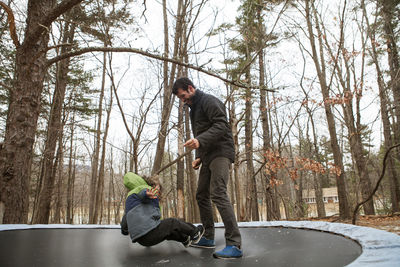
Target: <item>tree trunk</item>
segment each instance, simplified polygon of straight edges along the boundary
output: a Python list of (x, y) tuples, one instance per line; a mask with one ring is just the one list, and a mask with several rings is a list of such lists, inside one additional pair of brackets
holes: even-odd
[[(387, 108), (388, 106), (387, 96), (385, 94), (383, 87), (382, 81), (380, 77), (381, 74), (378, 66), (376, 61), (376, 65), (378, 73), (378, 82), (379, 92), (381, 111), (381, 116), (383, 125), (384, 139), (384, 144), (386, 152), (393, 144), (392, 141), (389, 117)], [(387, 164), (390, 186), (391, 198), (392, 208), (392, 212), (396, 212), (400, 211), (399, 200), (400, 202), (399, 195), (399, 184), (397, 178), (397, 171), (395, 165), (394, 159), (392, 157), (388, 157), (388, 164)]]
[[(47, 138), (46, 140), (44, 153), (43, 168), (42, 170), (43, 174), (42, 187), (38, 190), (40, 190), (37, 207), (33, 223), (46, 224), (49, 222), (50, 208), (54, 185), (55, 180), (55, 176), (53, 176), (54, 162), (54, 157), (57, 141), (63, 130), (63, 126), (61, 122), (61, 115), (63, 107), (68, 78), (70, 60), (68, 58), (61, 61), (57, 65), (56, 87), (55, 88), (48, 126)], [(75, 25), (73, 24), (66, 23), (64, 29), (62, 43), (72, 43), (74, 39), (75, 29)], [(71, 46), (63, 46), (61, 49), (61, 54), (67, 53), (71, 50)]]
[[(74, 149), (73, 144), (75, 125), (75, 112), (73, 111), (71, 124), (70, 127), (70, 132), (71, 130), (70, 137), (69, 158), (68, 167), (68, 171), (67, 192), (67, 206), (66, 211), (67, 217), (66, 221), (68, 224), (72, 224), (74, 215), (73, 209), (74, 201), (74, 190), (75, 174), (73, 171), (73, 159), (74, 156), (74, 163), (75, 161), (75, 157), (73, 151)], [(75, 150), (75, 155), (76, 153), (76, 148)]]
[[(296, 218), (301, 218), (305, 217), (305, 211), (303, 207), (303, 199), (302, 195), (303, 189), (303, 171), (301, 171), (299, 176), (295, 179), (287, 179), (293, 184), (290, 188), (294, 193), (294, 210)], [(306, 151), (304, 151), (304, 139), (302, 129), (300, 126), (299, 118), (297, 120), (299, 132), (298, 137), (299, 135), (299, 141), (298, 150), (299, 157), (308, 157), (305, 155)], [(289, 152), (292, 163), (292, 168), (295, 168), (295, 158), (293, 154), (292, 145), (290, 139), (290, 137), (288, 137), (289, 141)], [(308, 130), (308, 124), (307, 126), (306, 133)]]
[[(311, 130), (313, 135), (313, 139), (312, 141), (309, 135), (309, 131), (307, 128), (306, 136), (307, 140), (310, 144), (308, 153), (310, 158), (321, 164), (322, 164), (322, 161), (318, 146), (318, 140), (316, 130), (313, 113), (308, 104), (310, 99), (308, 94), (304, 88), (301, 81), (301, 87), (306, 97), (304, 106), (308, 114), (309, 119), (311, 126)], [(323, 178), (323, 174), (320, 172), (313, 172), (312, 176), (313, 178), (313, 185), (315, 192), (316, 203), (317, 209), (317, 214), (320, 218), (326, 216), (325, 206), (323, 200), (323, 192), (322, 188)]]
[[(134, 153), (135, 155), (136, 151), (134, 148), (134, 140), (130, 139), (129, 142), (129, 167), (128, 171), (132, 172), (136, 172), (137, 170), (136, 165), (137, 167), (137, 162), (136, 164), (135, 159)], [(132, 120), (132, 126), (131, 131), (133, 131), (134, 127), (134, 120)], [(126, 170), (125, 173), (127, 172)], [(135, 165), (135, 169), (134, 167)]]
[[(353, 97), (354, 95), (351, 91), (351, 84), (350, 80), (352, 76), (351, 68), (347, 59), (343, 59), (343, 63), (344, 69), (342, 69), (341, 64), (336, 63), (336, 70), (337, 68), (336, 76), (343, 89), (343, 96), (344, 103), (342, 104), (344, 120), (348, 131), (348, 138), (350, 145), (350, 151), (354, 160), (358, 176), (360, 180), (361, 187), (360, 188), (362, 199), (366, 199), (372, 191), (371, 181), (366, 166), (366, 156), (364, 156), (364, 148), (361, 136), (362, 132), (362, 128), (360, 116), (359, 109), (357, 108), (356, 116), (355, 120), (353, 105)], [(372, 198), (370, 201), (366, 202), (363, 206), (365, 214), (374, 216), (375, 212)], [(326, 42), (330, 56), (335, 59), (335, 56), (329, 44)], [(354, 99), (358, 108), (360, 99), (356, 93)], [(347, 52), (342, 45), (340, 50), (344, 58)], [(354, 77), (354, 83), (358, 82)], [(317, 33), (321, 35), (321, 32)]]
[(230, 109), (228, 110), (230, 119), (229, 121), (231, 128), (234, 142), (235, 152), (235, 159), (233, 168), (234, 176), (235, 199), (236, 201), (236, 215), (238, 221), (244, 221), (244, 210), (242, 207), (243, 198), (242, 200), (241, 182), (239, 176), (239, 164), (240, 166), (239, 150), (238, 121), (235, 115), (236, 111), (235, 99), (232, 93), (237, 88), (231, 87), (231, 92), (227, 95), (231, 95), (228, 100), (230, 104)]
[[(338, 168), (338, 172), (336, 172), (336, 182), (338, 190), (339, 206), (339, 213), (341, 218), (344, 219), (350, 218), (350, 208), (348, 203), (344, 169), (342, 156), (338, 142), (336, 134), (336, 127), (333, 113), (330, 104), (326, 101), (324, 101), (324, 105), (326, 117), (327, 120), (329, 133), (330, 135), (335, 167)], [(319, 56), (321, 57), (321, 64), (320, 64), (316, 48), (316, 43), (314, 37), (311, 13), (310, 12), (310, 1), (306, 0), (306, 14), (307, 26), (309, 35), (309, 39), (312, 50), (312, 55), (318, 76), (321, 92), (323, 96), (324, 100), (329, 99), (329, 89), (326, 81), (325, 64), (323, 54), (323, 44), (321, 40), (322, 36), (320, 35), (317, 37), (319, 38), (320, 50)]]
[[(199, 209), (196, 198), (197, 186), (196, 172), (195, 171), (191, 166), (192, 160), (193, 162), (193, 157), (192, 153), (191, 153), (186, 156), (186, 162), (188, 173), (188, 179), (190, 186), (190, 200), (192, 204), (193, 210), (193, 222), (200, 222), (200, 214)], [(190, 120), (188, 107), (186, 106), (184, 111), (185, 115), (185, 128), (186, 140), (188, 140), (191, 138), (190, 131)]]
[(69, 169), (69, 174), (67, 175), (71, 175), (68, 179), (67, 201), (67, 223), (69, 224), (73, 224), (74, 222), (74, 206), (75, 188), (76, 168), (76, 147), (74, 153), (73, 157), (74, 159), (71, 168), (73, 169)]
[(28, 1), (26, 24), (24, 38), (24, 42), (16, 47), (15, 80), (10, 96), (3, 147), (0, 152), (0, 206), (4, 206), (4, 214), (3, 223), (26, 223), (28, 217), (29, 197), (29, 183), (31, 171), (31, 164), (33, 153), (33, 147), (40, 108), (40, 100), (47, 66), (46, 61), (47, 46), (49, 38), (49, 33), (45, 31), (57, 17), (71, 8), (83, 0), (75, 0), (65, 1), (59, 4), (58, 8), (53, 12), (51, 18), (49, 15), (57, 2), (53, 0), (45, 0), (41, 1)]
[[(366, 163), (366, 159), (363, 153), (364, 151), (362, 142), (361, 137), (361, 129), (355, 127), (354, 122), (354, 118), (352, 104), (350, 99), (349, 103), (343, 105), (345, 122), (348, 129), (351, 153), (353, 156), (357, 170), (358, 175), (360, 180), (362, 200), (366, 199), (372, 191), (371, 181), (370, 180)], [(372, 199), (363, 205), (364, 213), (367, 215), (375, 215), (373, 200)], [(349, 94), (351, 93), (347, 88), (345, 92)]]
[[(363, 14), (366, 20), (368, 32), (368, 36), (370, 40), (372, 49), (371, 56), (375, 65), (377, 73), (377, 79), (379, 91), (380, 102), (382, 123), (383, 123), (384, 144), (386, 151), (392, 146), (391, 127), (389, 118), (388, 114), (388, 107), (389, 105), (386, 93), (385, 92), (383, 77), (379, 64), (373, 33), (370, 26), (365, 8), (364, 1), (362, 1)], [(392, 207), (392, 212), (398, 212), (400, 209), (399, 203), (400, 199), (399, 186), (397, 178), (397, 174), (394, 161), (392, 157), (388, 157), (388, 168), (390, 187)]]
[[(252, 92), (250, 88), (246, 89), (245, 98), (245, 147), (247, 170), (247, 176), (249, 180), (249, 184), (248, 191), (249, 192), (248, 197), (250, 201), (250, 207), (249, 211), (251, 220), (255, 221), (259, 221), (258, 203), (257, 190), (256, 178), (254, 174), (253, 153), (253, 133), (252, 110)], [(246, 73), (247, 81), (250, 81), (250, 69)]]
[[(63, 180), (64, 163), (63, 165), (64, 157), (63, 136), (63, 131), (61, 131), (59, 136), (58, 147), (57, 152), (58, 164), (55, 164), (54, 169), (54, 170), (58, 169), (58, 175), (57, 190), (55, 195), (54, 214), (53, 223), (60, 223), (61, 221), (61, 212), (63, 205), (63, 196), (62, 191), (64, 178)], [(56, 176), (55, 172), (53, 176)], [(64, 121), (63, 124), (64, 126)]]
[[(161, 127), (158, 134), (158, 139), (155, 158), (152, 170), (153, 174), (161, 168), (165, 147), (165, 143), (168, 129), (170, 113), (172, 108), (173, 103), (172, 92), (172, 84), (175, 78), (176, 66), (174, 62), (171, 67), (171, 71), (168, 76), (168, 63), (169, 62), (165, 61), (163, 70), (164, 76), (164, 91), (161, 115)], [(184, 22), (184, 18), (185, 14), (182, 10), (183, 10), (183, 0), (178, 0), (178, 6), (177, 17), (175, 33), (173, 58), (177, 58), (180, 42), (182, 34), (182, 26)], [(168, 28), (167, 19), (166, 0), (163, 0), (164, 31), (164, 56), (168, 57), (169, 44), (168, 39)], [(171, 79), (168, 82), (168, 77)]]
[[(260, 104), (259, 108), (260, 112), (262, 127), (263, 149), (264, 153), (269, 150), (273, 148), (271, 146), (270, 129), (267, 107), (267, 101), (266, 96), (267, 92), (264, 90), (260, 90)], [(272, 215), (276, 212), (275, 211), (272, 204), (276, 198), (274, 195), (274, 190), (270, 190), (269, 179), (265, 172), (265, 167), (263, 167), (261, 172), (262, 172), (263, 188), (265, 197), (267, 220), (273, 220), (276, 216)], [(265, 82), (264, 55), (264, 51), (261, 49), (258, 57), (259, 65), (259, 82), (260, 88), (265, 88)]]
[[(321, 183), (322, 181), (322, 174), (320, 173), (316, 173), (314, 172), (313, 176), (315, 195), (316, 199), (317, 211), (318, 217), (325, 217), (326, 215), (325, 205), (323, 201), (323, 191)], [(321, 163), (321, 158), (319, 153), (317, 136), (313, 117), (311, 114), (311, 111), (309, 111), (310, 118), (313, 134), (313, 142), (312, 142), (314, 146), (314, 157), (318, 163)], [(311, 145), (310, 148), (310, 154), (312, 154), (311, 149)], [(311, 141), (309, 137), (307, 139)], [(309, 110), (308, 107), (307, 110)]]
[[(184, 193), (184, 160), (182, 157), (177, 163), (177, 182), (176, 186), (177, 192), (177, 210), (178, 212), (177, 217), (183, 219), (184, 221), (185, 217), (185, 213), (184, 211), (185, 207), (184, 202), (185, 202)], [(184, 153), (183, 140), (184, 140), (183, 125), (183, 102), (179, 100), (178, 119), (178, 123), (177, 127), (178, 129), (178, 154), (181, 155)], [(191, 166), (190, 164), (188, 167)]]
[[(384, 23), (383, 27), (385, 33), (388, 57), (388, 61), (390, 72), (391, 81), (390, 81), (389, 85), (392, 90), (394, 99), (393, 103), (395, 115), (396, 119), (393, 126), (394, 138), (395, 143), (398, 144), (400, 143), (400, 65), (399, 58), (398, 49), (396, 41), (395, 30), (396, 19), (394, 15), (394, 11), (397, 3), (398, 6), (398, 1), (386, 0), (377, 2), (382, 4), (382, 15)], [(397, 148), (397, 153), (395, 153), (397, 160), (400, 161), (400, 148)], [(397, 196), (400, 198), (400, 195)]]
[[(273, 211), (266, 217), (270, 220), (278, 220), (281, 218), (281, 214), (280, 205), (285, 205), (284, 200), (280, 196), (278, 186), (273, 182), (277, 181), (277, 171), (273, 170), (270, 170), (270, 174), (268, 175), (267, 184), (266, 196), (268, 200), (267, 204), (268, 210)], [(269, 128), (270, 132), (269, 134), (270, 138), (270, 142), (269, 146), (270, 146), (272, 153), (275, 149), (272, 143), (274, 145), (272, 128)], [(267, 110), (268, 113), (269, 125), (273, 126), (272, 120), (272, 116), (270, 107)], [(273, 103), (277, 100), (274, 94), (272, 94), (272, 100), (269, 99), (269, 95), (267, 92), (267, 103)], [(276, 142), (278, 147), (278, 151), (282, 151), (280, 147), (281, 141), (278, 139)], [(279, 129), (280, 128), (276, 127), (276, 133), (279, 139), (280, 137)], [(277, 109), (273, 110), (275, 117), (277, 116)]]
[[(106, 148), (108, 133), (110, 122), (110, 118), (112, 109), (113, 101), (113, 90), (114, 89), (110, 88), (110, 102), (106, 112), (107, 112), (106, 123), (103, 136), (103, 140), (101, 157), (100, 162), (99, 174), (97, 186), (97, 190), (95, 204), (94, 218), (96, 222), (102, 223), (102, 214), (104, 198), (104, 188), (105, 166)], [(111, 65), (111, 58), (110, 60), (110, 67)]]
[(111, 219), (112, 209), (116, 210), (115, 209), (115, 193), (113, 180), (114, 176), (113, 163), (113, 150), (111, 147), (110, 155), (109, 170), (110, 174), (108, 188), (108, 194), (107, 213), (107, 224), (111, 224)]
[[(40, 108), (40, 99), (43, 86), (43, 82), (46, 71), (46, 51), (48, 40), (48, 34), (42, 34), (37, 39), (35, 44), (30, 43), (19, 46), (16, 51), (15, 82), (13, 89), (10, 93), (10, 100), (7, 117), (5, 137), (3, 147), (0, 156), (0, 201), (4, 206), (4, 214), (3, 223), (26, 223), (27, 219), (29, 202), (28, 198), (29, 194), (29, 184), (31, 172), (32, 151)], [(25, 33), (26, 37), (30, 36), (35, 27), (32, 25), (39, 23), (41, 18), (47, 14), (54, 4), (54, 1), (44, 1), (38, 2), (30, 1), (28, 7), (27, 27)]]
[(96, 209), (96, 197), (98, 189), (97, 186), (98, 184), (99, 164), (101, 133), (102, 119), (103, 105), (105, 85), (106, 65), (106, 61), (107, 55), (105, 51), (103, 54), (103, 63), (102, 80), (100, 92), (98, 108), (97, 125), (94, 150), (92, 161), (92, 172), (89, 191), (89, 224), (97, 224), (97, 218), (95, 217)]

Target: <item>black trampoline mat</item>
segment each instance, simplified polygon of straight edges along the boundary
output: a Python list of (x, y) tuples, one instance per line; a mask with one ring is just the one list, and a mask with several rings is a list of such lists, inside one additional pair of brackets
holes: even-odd
[[(49, 266), (66, 267), (83, 266), (87, 267), (94, 266), (98, 267), (139, 266), (272, 266), (343, 266), (352, 262), (361, 254), (362, 250), (359, 244), (352, 240), (339, 235), (312, 230), (278, 227), (245, 227), (240, 229), (242, 236), (243, 258), (225, 260), (212, 258), (213, 249), (186, 248), (180, 243), (173, 241), (165, 241), (153, 247), (144, 247), (136, 243), (131, 243), (130, 237), (121, 235), (119, 229), (39, 229), (0, 231), (0, 267), (7, 267), (30, 266), (45, 267)], [(216, 228), (216, 250), (222, 249), (225, 245), (223, 228)]]

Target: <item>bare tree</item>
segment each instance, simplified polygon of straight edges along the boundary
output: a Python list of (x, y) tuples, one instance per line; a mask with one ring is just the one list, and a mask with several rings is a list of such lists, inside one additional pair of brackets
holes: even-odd
[[(61, 117), (64, 101), (67, 85), (70, 59), (68, 58), (61, 61), (57, 64), (56, 75), (56, 84), (53, 96), (53, 100), (51, 108), (49, 121), (47, 129), (47, 136), (45, 146), (43, 164), (41, 175), (41, 188), (37, 188), (40, 192), (38, 195), (37, 207), (35, 215), (33, 219), (33, 223), (41, 223), (47, 224), (49, 220), (51, 199), (52, 199), (55, 177), (53, 174), (55, 166), (54, 160), (56, 145), (58, 139), (63, 130), (63, 125), (61, 121)], [(60, 44), (70, 44), (73, 42), (75, 33), (75, 25), (67, 22), (63, 26), (63, 37)], [(65, 53), (71, 50), (71, 46), (65, 45), (61, 47), (60, 54)]]
[(5, 207), (3, 223), (26, 223), (28, 212), (28, 196), (32, 157), (32, 148), (35, 138), (36, 128), (40, 110), (40, 101), (44, 77), (47, 69), (46, 60), (47, 45), (49, 38), (49, 27), (55, 19), (83, 0), (64, 0), (58, 4), (53, 0), (45, 0), (43, 1), (28, 1), (27, 15), (24, 38), (22, 44), (16, 43), (15, 81), (10, 92), (10, 99), (3, 147), (0, 152), (0, 201)]
[[(393, 124), (394, 139), (396, 143), (400, 143), (400, 101), (396, 101), (400, 99), (400, 63), (398, 47), (396, 40), (395, 26), (399, 23), (395, 15), (396, 9), (398, 10), (400, 4), (396, 1), (388, 0), (381, 0), (377, 2), (380, 6), (380, 16), (382, 17), (383, 21), (384, 38), (386, 41), (388, 61), (389, 66), (390, 80), (389, 86), (391, 87), (393, 95), (394, 101), (393, 100), (394, 111), (396, 119)], [(400, 150), (398, 149), (397, 160), (400, 161)]]
[[(177, 213), (178, 218), (186, 219), (185, 218), (185, 208), (184, 201), (185, 203), (184, 190), (184, 173), (185, 175), (184, 167), (185, 163), (183, 158), (177, 162), (177, 181), (176, 185), (177, 195), (177, 209), (178, 215)], [(184, 152), (184, 146), (183, 148), (184, 140), (184, 132), (183, 115), (183, 111), (184, 105), (182, 101), (179, 101), (178, 116), (178, 122), (177, 126), (178, 130), (178, 152), (181, 156)], [(189, 165), (189, 169), (191, 165), (192, 164)]]
[[(193, 156), (192, 153), (188, 153), (186, 157), (186, 166), (188, 166), (187, 171), (188, 180), (190, 191), (189, 190), (190, 201), (192, 209), (192, 215), (193, 213), (192, 221), (195, 222), (200, 222), (200, 215), (199, 208), (197, 204), (196, 196), (197, 184), (196, 174), (194, 169), (190, 167), (193, 160)], [(185, 107), (184, 112), (185, 128), (186, 140), (190, 140), (190, 123), (189, 112), (188, 107)]]
[[(177, 64), (173, 63), (169, 75), (168, 74), (168, 63), (166, 60), (164, 63), (164, 80), (163, 85), (164, 89), (161, 116), (161, 124), (159, 132), (158, 137), (157, 147), (154, 161), (152, 171), (153, 174), (161, 168), (162, 160), (164, 153), (165, 142), (167, 134), (169, 122), (170, 113), (172, 108), (173, 103), (172, 90), (172, 84), (175, 78)], [(177, 58), (178, 56), (180, 41), (182, 37), (182, 29), (184, 21), (184, 17), (186, 13), (184, 11), (184, 5), (183, 0), (179, 0), (177, 10), (177, 19), (176, 23), (175, 32), (173, 54), (173, 58)], [(168, 29), (167, 19), (166, 0), (163, 0), (164, 33), (164, 57), (168, 57), (169, 52)]]
[[(309, 149), (309, 154), (314, 156), (310, 157), (317, 162), (322, 164), (322, 162), (318, 145), (318, 140), (315, 122), (313, 113), (314, 113), (313, 107), (310, 106), (313, 100), (309, 98), (309, 93), (304, 87), (303, 83), (304, 79), (304, 75), (306, 63), (304, 52), (302, 48), (300, 47), (302, 57), (304, 62), (303, 67), (302, 74), (300, 82), (300, 86), (305, 96), (302, 106), (306, 109), (308, 116), (308, 120), (311, 125), (311, 131), (313, 136), (312, 140), (309, 135), (309, 130), (306, 131), (307, 140), (313, 144), (313, 148), (310, 144)], [(317, 207), (317, 211), (318, 217), (325, 217), (326, 215), (325, 206), (323, 201), (322, 180), (322, 174), (319, 172), (313, 172), (313, 181), (315, 193)]]
[[(312, 51), (312, 57), (317, 73), (318, 78), (320, 83), (320, 87), (324, 100), (330, 99), (329, 86), (327, 81), (325, 61), (324, 57), (322, 35), (319, 26), (317, 18), (313, 17), (312, 12), (313, 1), (307, 0), (305, 2), (305, 16), (307, 24), (308, 36)], [(334, 116), (332, 110), (331, 103), (324, 101), (325, 112), (328, 125), (329, 134), (330, 134), (332, 150), (334, 155), (334, 163), (338, 169), (337, 176), (337, 183), (339, 203), (339, 212), (341, 218), (350, 218), (350, 209), (347, 197), (347, 194), (342, 154), (338, 143)], [(317, 36), (320, 52), (317, 52), (317, 43), (314, 36), (313, 27), (317, 28), (319, 32)], [(313, 20), (315, 20), (315, 25), (313, 25)], [(338, 45), (341, 46), (342, 42)]]
[(89, 190), (89, 224), (95, 224), (96, 222), (95, 212), (98, 177), (99, 169), (98, 171), (99, 163), (100, 151), (101, 141), (101, 137), (103, 106), (104, 96), (106, 77), (106, 66), (107, 54), (105, 51), (103, 54), (102, 79), (101, 78), (100, 94), (98, 100), (98, 113), (96, 117), (97, 121), (96, 131), (96, 135), (94, 141), (94, 151), (92, 157), (91, 164), (92, 168), (90, 185)]
[[(379, 90), (380, 104), (380, 110), (383, 126), (384, 141), (384, 145), (387, 151), (392, 147), (393, 143), (391, 133), (391, 124), (390, 124), (388, 107), (389, 107), (387, 92), (378, 58), (378, 55), (375, 40), (375, 33), (371, 27), (369, 21), (364, 1), (362, 1), (361, 4), (368, 31), (367, 31), (371, 46), (370, 56), (372, 57), (376, 69), (377, 75), (377, 82)], [(397, 178), (397, 173), (394, 162), (393, 158), (389, 156), (388, 161), (389, 177), (391, 194), (392, 210), (394, 212), (400, 211), (399, 200), (400, 202), (399, 186)]]
[[(363, 199), (370, 194), (372, 190), (371, 181), (366, 167), (367, 159), (364, 153), (364, 146), (362, 140), (362, 135), (364, 126), (360, 124), (361, 118), (359, 107), (361, 98), (358, 92), (353, 93), (351, 89), (357, 82), (354, 58), (351, 53), (345, 47), (343, 38), (344, 26), (345, 24), (343, 15), (340, 24), (340, 32), (342, 33), (339, 41), (342, 45), (340, 47), (340, 54), (335, 55), (333, 49), (325, 37), (325, 46), (327, 49), (331, 58), (334, 59), (334, 63), (337, 71), (334, 74), (338, 81), (337, 87), (342, 89), (341, 95), (340, 102), (343, 109), (343, 115), (348, 134), (348, 138), (350, 145), (350, 150), (355, 163), (358, 176), (360, 180), (360, 189)], [(372, 200), (365, 203), (363, 206), (365, 214), (370, 215), (375, 214), (373, 202)], [(327, 35), (326, 29), (323, 23), (320, 23), (322, 29), (324, 30), (317, 33)], [(317, 10), (313, 8), (314, 17), (318, 17)], [(354, 77), (353, 86), (351, 82), (351, 77)], [(356, 106), (356, 112), (354, 112), (354, 103)]]
[[(62, 189), (64, 188), (64, 149), (63, 138), (64, 136), (62, 130), (59, 135), (57, 154), (56, 159), (57, 157), (56, 163), (54, 167), (54, 170), (58, 170), (56, 175), (56, 171), (54, 171), (53, 175), (58, 176), (58, 180), (57, 180), (55, 196), (53, 196), (54, 200), (54, 208), (53, 206), (54, 214), (52, 221), (54, 223), (60, 223), (62, 218), (62, 213), (64, 197), (63, 198), (64, 192)], [(64, 121), (63, 124), (64, 126)]]
[(74, 215), (74, 189), (76, 169), (76, 146), (75, 149), (73, 145), (74, 135), (74, 129), (75, 127), (74, 122), (75, 118), (75, 114), (73, 112), (72, 117), (72, 122), (70, 128), (71, 132), (70, 133), (70, 141), (69, 154), (68, 169), (67, 192), (67, 196), (66, 219), (66, 223), (71, 224), (73, 223)]
[[(109, 103), (106, 112), (107, 113), (106, 122), (102, 142), (102, 150), (100, 162), (99, 174), (97, 184), (97, 191), (95, 201), (95, 205), (94, 218), (95, 222), (99, 222), (101, 225), (102, 219), (102, 214), (101, 210), (103, 209), (104, 191), (105, 171), (105, 166), (106, 146), (108, 133), (110, 122), (110, 115), (112, 110), (113, 102), (113, 91), (110, 87), (110, 94)], [(111, 67), (111, 57), (110, 59), (110, 69)], [(114, 84), (110, 85), (114, 87)], [(112, 76), (112, 69), (111, 74)]]

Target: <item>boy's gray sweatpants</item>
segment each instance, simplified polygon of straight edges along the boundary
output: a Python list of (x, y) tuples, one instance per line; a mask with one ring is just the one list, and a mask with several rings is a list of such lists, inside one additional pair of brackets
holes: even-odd
[(234, 245), (240, 247), (241, 245), (241, 235), (238, 227), (237, 222), (232, 205), (227, 194), (227, 184), (229, 180), (229, 172), (231, 165), (230, 159), (223, 157), (217, 157), (210, 162), (210, 164), (201, 166), (198, 182), (198, 185), (196, 197), (199, 207), (201, 220), (205, 230), (204, 238), (213, 239), (215, 234), (213, 213), (211, 204), (211, 200), (216, 206), (224, 223), (225, 229), (225, 233), (226, 245)]

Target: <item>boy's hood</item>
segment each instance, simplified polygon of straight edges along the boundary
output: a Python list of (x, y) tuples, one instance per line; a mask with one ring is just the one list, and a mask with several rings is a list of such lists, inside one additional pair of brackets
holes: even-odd
[(136, 174), (132, 172), (128, 172), (124, 175), (123, 182), (124, 180), (124, 185), (131, 191), (127, 194), (130, 195), (134, 193), (137, 194), (142, 190), (146, 188), (147, 189), (151, 189), (151, 185), (150, 187), (143, 178)]

